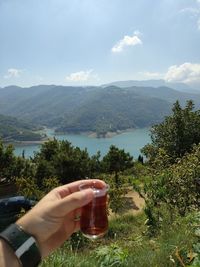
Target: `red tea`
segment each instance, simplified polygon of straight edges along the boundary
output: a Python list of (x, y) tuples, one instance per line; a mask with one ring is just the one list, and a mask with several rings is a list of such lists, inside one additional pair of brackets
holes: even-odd
[(98, 196), (94, 198), (94, 200), (82, 208), (82, 213), (80, 223), (81, 230), (84, 235), (90, 238), (96, 239), (94, 238), (102, 237), (106, 232), (108, 228), (107, 207), (107, 195), (106, 193), (102, 196)]

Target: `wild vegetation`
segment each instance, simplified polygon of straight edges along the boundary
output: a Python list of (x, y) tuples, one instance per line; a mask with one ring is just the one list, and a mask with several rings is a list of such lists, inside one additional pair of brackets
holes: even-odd
[[(200, 117), (200, 111), (194, 109), (193, 101), (188, 101), (183, 109), (178, 101), (174, 104), (171, 115), (165, 118), (163, 122), (154, 126), (151, 131), (152, 143), (145, 146), (142, 151), (146, 157), (145, 163), (142, 159), (134, 160), (128, 153), (111, 145), (109, 152), (102, 159), (100, 153), (90, 157), (86, 151), (73, 147), (69, 142), (53, 140), (46, 142), (41, 149), (33, 158), (29, 159), (14, 156), (12, 147), (0, 145), (0, 176), (16, 184), (20, 193), (29, 197), (39, 198), (52, 188), (59, 184), (66, 183), (82, 178), (93, 177), (101, 178), (111, 185), (109, 211), (116, 215), (110, 217), (109, 231), (104, 239), (94, 242), (90, 242), (79, 233), (75, 234), (59, 249), (43, 262), (40, 266), (70, 266), (89, 267), (124, 266), (131, 267), (135, 266), (180, 267), (189, 266), (196, 267), (200, 266), (200, 178), (200, 137), (199, 133)], [(131, 213), (126, 201), (126, 192), (136, 190), (145, 200), (145, 206), (143, 211), (136, 215)]]

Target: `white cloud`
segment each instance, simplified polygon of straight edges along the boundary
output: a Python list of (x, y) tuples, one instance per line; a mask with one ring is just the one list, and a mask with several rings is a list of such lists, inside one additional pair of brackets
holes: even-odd
[(200, 64), (184, 63), (184, 64), (177, 66), (179, 65), (174, 65), (168, 68), (168, 70), (164, 78), (167, 82), (182, 82), (187, 83), (200, 82)]
[(142, 34), (138, 31), (136, 31), (133, 36), (131, 36), (125, 35), (124, 38), (119, 41), (112, 47), (111, 51), (114, 53), (118, 53), (123, 51), (125, 47), (130, 46), (141, 45), (142, 43), (141, 39), (137, 36)]
[(98, 78), (97, 74), (93, 74), (93, 70), (91, 69), (89, 70), (85, 70), (87, 71), (80, 70), (82, 71), (72, 73), (64, 78), (68, 81), (75, 82), (85, 82), (91, 80), (98, 80)]
[(21, 77), (20, 76), (23, 71), (24, 70), (17, 69), (15, 68), (11, 68), (7, 70), (7, 74), (3, 77), (6, 79), (15, 78)]

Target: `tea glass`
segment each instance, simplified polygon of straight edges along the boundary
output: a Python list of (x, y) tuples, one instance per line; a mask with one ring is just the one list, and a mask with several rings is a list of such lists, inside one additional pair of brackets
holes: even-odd
[(90, 188), (93, 190), (94, 194), (94, 199), (89, 203), (83, 207), (82, 208), (82, 212), (80, 220), (80, 228), (84, 236), (88, 238), (93, 240), (104, 236), (106, 233), (108, 229), (107, 203), (108, 198), (107, 193), (109, 189), (109, 185), (102, 183), (98, 181), (93, 181), (90, 183), (84, 183), (79, 186), (79, 190), (84, 190)]

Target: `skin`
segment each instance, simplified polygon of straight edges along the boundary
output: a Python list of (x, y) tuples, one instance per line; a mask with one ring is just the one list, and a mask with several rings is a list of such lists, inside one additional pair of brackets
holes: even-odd
[[(94, 192), (90, 189), (86, 189), (82, 191), (79, 191), (80, 184), (85, 183), (89, 184), (94, 181), (98, 183), (105, 184), (102, 180), (81, 180), (76, 182), (55, 188), (49, 193), (32, 209), (25, 215), (16, 222), (19, 225), (28, 233), (34, 236), (36, 240), (40, 250), (42, 258), (44, 258), (50, 254), (54, 250), (63, 244), (65, 240), (69, 238), (72, 234), (80, 229), (80, 221), (75, 219), (76, 217), (81, 215), (81, 208), (90, 202), (94, 197)], [(15, 255), (8, 245), (4, 241), (0, 239), (0, 267), (6, 267), (11, 266), (16, 267), (20, 266)]]

